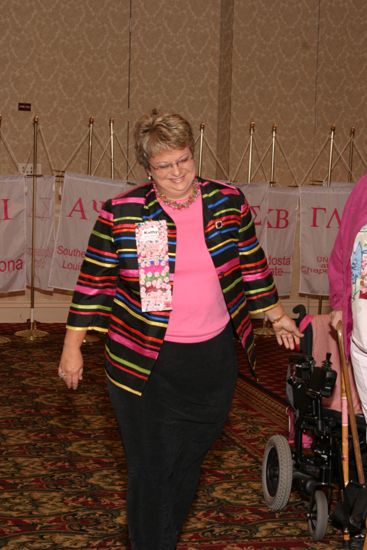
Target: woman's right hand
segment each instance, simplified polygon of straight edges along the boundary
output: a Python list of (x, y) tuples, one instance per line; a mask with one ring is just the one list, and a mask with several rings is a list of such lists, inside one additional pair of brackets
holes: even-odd
[(63, 351), (60, 361), (58, 372), (59, 377), (63, 380), (68, 388), (76, 390), (79, 384), (82, 379), (83, 369), (83, 359), (82, 354), (80, 349), (71, 352), (67, 349)]
[(333, 310), (330, 314), (330, 323), (332, 327), (336, 330), (337, 330), (337, 327), (338, 323), (342, 321), (342, 310)]
[(58, 375), (65, 383), (68, 388), (76, 390), (82, 378), (83, 372), (83, 358), (81, 350), (81, 346), (86, 334), (86, 331), (74, 331), (68, 329), (65, 337), (63, 350), (58, 369)]

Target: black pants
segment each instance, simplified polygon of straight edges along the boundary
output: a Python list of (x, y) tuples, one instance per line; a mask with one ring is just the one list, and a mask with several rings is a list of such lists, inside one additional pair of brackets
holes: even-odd
[(164, 343), (142, 397), (138, 397), (123, 391), (112, 384), (109, 385), (110, 398), (120, 427), (128, 468), (128, 483), (127, 510), (130, 539), (134, 550), (173, 550), (195, 494), (199, 480), (202, 461), (209, 448), (220, 433), (229, 411), (237, 376), (237, 368), (231, 324), (222, 333), (209, 341), (194, 344)]

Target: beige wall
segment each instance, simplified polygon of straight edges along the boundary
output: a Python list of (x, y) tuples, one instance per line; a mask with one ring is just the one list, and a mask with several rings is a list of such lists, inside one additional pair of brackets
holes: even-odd
[[(339, 150), (343, 149), (349, 138), (351, 128), (356, 127), (356, 144), (364, 157), (367, 146), (366, 124), (367, 120), (366, 94), (367, 44), (366, 22), (367, 18), (367, 3), (362, 0), (306, 0), (288, 1), (249, 0), (245, 2), (239, 0), (235, 3), (233, 64), (231, 139), (231, 163), (234, 170), (240, 156), (241, 149), (248, 138), (249, 121), (256, 121), (255, 134), (261, 152), (266, 151), (266, 143), (270, 143), (272, 123), (277, 123), (277, 136), (297, 180), (302, 181), (316, 156), (324, 150), (309, 179), (323, 179), (328, 173), (329, 144), (323, 149), (332, 125), (336, 125), (335, 142)], [(275, 178), (281, 185), (292, 183), (292, 176), (279, 150), (277, 150)], [(354, 176), (358, 178), (366, 169), (356, 153), (354, 159)], [(335, 179), (345, 180), (347, 171), (340, 161), (334, 172)], [(266, 158), (265, 169), (270, 177), (270, 157)], [(247, 166), (242, 174), (247, 177)], [(338, 157), (335, 149), (334, 160)], [(348, 161), (348, 151), (344, 155)]]
[[(66, 167), (71, 171), (87, 172), (88, 117), (95, 117), (92, 168), (93, 172), (109, 140), (109, 118), (114, 118), (117, 139), (132, 161), (131, 133), (136, 117), (153, 107), (179, 111), (191, 121), (198, 136), (201, 121), (205, 123), (205, 137), (203, 175), (223, 177), (223, 171), (214, 163), (217, 157), (228, 174), (232, 177), (247, 143), (250, 122), (255, 121), (255, 139), (260, 157), (270, 145), (272, 123), (278, 124), (275, 179), (282, 186), (294, 181), (280, 150), (281, 146), (298, 182), (303, 179), (323, 145), (327, 143), (309, 178), (318, 180), (326, 176), (328, 168), (328, 135), (332, 124), (336, 125), (335, 143), (341, 151), (347, 142), (351, 126), (356, 126), (356, 148), (354, 154), (354, 177), (366, 171), (360, 156), (367, 157), (367, 80), (366, 76), (367, 58), (367, 3), (363, 0), (193, 0), (7, 0), (0, 0), (1, 80), (0, 93), (1, 131), (16, 163), (32, 160), (33, 117), (38, 114), (41, 133), (48, 151), (39, 143), (39, 160), (45, 173), (62, 171)], [(36, 294), (40, 320), (64, 320), (69, 296), (56, 292), (52, 295)], [(0, 320), (20, 320), (27, 317), (28, 295), (0, 297)], [(16, 169), (4, 145), (0, 142), (0, 173), (15, 173)], [(125, 176), (127, 164), (116, 146), (115, 167), (118, 175)], [(106, 153), (96, 173), (108, 177), (110, 168)], [(264, 160), (265, 176), (259, 171), (254, 180), (270, 177), (270, 154)], [(17, 111), (18, 102), (32, 102), (32, 113)], [(339, 163), (334, 173), (337, 179), (346, 179), (346, 169)], [(247, 180), (247, 162), (246, 158), (237, 180)], [(296, 280), (291, 300), (298, 301)], [(259, 165), (255, 156), (253, 168)]]
[[(236, 2), (236, 14), (234, 19), (233, 82), (231, 133), (231, 161), (234, 165), (240, 156), (241, 149), (248, 136), (249, 121), (255, 121), (255, 140), (261, 156), (271, 142), (271, 131), (273, 122), (278, 125), (277, 136), (296, 175), (299, 176), (310, 161), (313, 144), (314, 126), (315, 74), (317, 46), (317, 25), (318, 21), (317, 2), (308, 0), (269, 2), (265, 0), (244, 2)], [(285, 169), (283, 160), (280, 154), (276, 154), (275, 180), (284, 184), (292, 183), (291, 175)], [(265, 175), (270, 178), (271, 157), (269, 153), (264, 162)], [(255, 179), (263, 179), (263, 173), (257, 173)], [(254, 170), (258, 165), (258, 157), (254, 158)], [(247, 165), (242, 174), (247, 177)]]
[[(32, 148), (32, 122), (34, 115), (39, 115), (40, 124), (54, 168), (61, 171), (87, 131), (89, 115), (94, 115), (96, 128), (106, 140), (109, 116), (115, 116), (121, 129), (126, 122), (129, 55), (129, 2), (118, 0), (89, 1), (77, 0), (9, 0), (1, 0), (1, 75), (0, 100), (3, 132), (18, 162), (27, 162)], [(70, 168), (76, 171), (87, 172), (87, 154), (85, 146)], [(31, 102), (32, 113), (18, 112), (18, 102)], [(3, 150), (0, 158), (2, 174), (9, 166)], [(44, 152), (40, 146), (39, 151), (43, 169), (49, 171)]]
[[(132, 124), (143, 113), (156, 107), (162, 110), (177, 111), (190, 120), (197, 134), (202, 121), (206, 122), (206, 135), (209, 142), (216, 148), (216, 134), (218, 114), (218, 102), (219, 70), (218, 66), (220, 37), (220, 0), (155, 0), (151, 1), (141, 0), (133, 0), (132, 5), (131, 79), (129, 118)], [(215, 169), (213, 161), (208, 156), (204, 167), (213, 173)]]
[[(116, 134), (123, 147), (128, 147), (133, 124), (141, 113), (154, 107), (181, 112), (191, 120), (197, 134), (201, 122), (205, 122), (205, 139), (232, 177), (248, 139), (249, 122), (254, 121), (256, 142), (261, 154), (270, 146), (272, 123), (278, 124), (277, 137), (298, 180), (302, 180), (328, 136), (331, 125), (336, 124), (336, 145), (340, 150), (346, 145), (351, 127), (356, 126), (356, 144), (363, 157), (367, 144), (366, 121), (366, 97), (367, 5), (364, 0), (276, 0), (133, 0), (28, 0), (1, 0), (1, 76), (0, 99), (3, 134), (17, 162), (25, 162), (31, 158), (33, 117), (37, 114), (54, 170), (62, 170), (85, 137), (85, 142), (68, 169), (87, 172), (87, 137), (89, 115), (95, 118), (94, 130), (97, 137), (93, 146), (93, 170), (109, 138), (109, 119), (114, 117)], [(276, 150), (276, 179), (281, 184), (287, 184), (291, 178), (281, 152)], [(15, 167), (2, 145), (0, 151), (0, 173), (15, 172)], [(327, 173), (328, 153), (328, 147), (311, 175), (318, 180)], [(207, 147), (204, 151), (204, 172), (213, 175), (218, 170)], [(365, 170), (356, 151), (354, 156), (355, 178)], [(32, 102), (32, 113), (18, 112), (18, 102)], [(38, 153), (45, 172), (50, 170), (42, 147)], [(107, 159), (99, 168), (100, 175), (110, 175)], [(117, 168), (125, 174), (126, 166), (116, 152)], [(270, 156), (264, 162), (265, 174), (270, 177)], [(343, 179), (347, 172), (341, 168), (334, 173), (338, 179)], [(247, 178), (247, 165), (243, 166), (239, 179)]]

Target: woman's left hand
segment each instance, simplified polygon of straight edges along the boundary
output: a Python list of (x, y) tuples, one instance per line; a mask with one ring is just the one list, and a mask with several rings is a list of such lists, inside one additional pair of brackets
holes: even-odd
[(293, 350), (298, 346), (303, 335), (299, 330), (294, 320), (285, 314), (279, 321), (272, 323), (272, 327), (274, 331), (277, 341), (279, 345), (284, 345), (285, 348)]

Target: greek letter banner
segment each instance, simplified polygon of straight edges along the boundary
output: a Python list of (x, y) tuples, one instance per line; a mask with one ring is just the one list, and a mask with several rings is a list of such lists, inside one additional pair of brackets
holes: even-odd
[(68, 290), (73, 290), (76, 282), (88, 242), (89, 237), (99, 212), (106, 200), (123, 192), (129, 188), (126, 182), (103, 179), (96, 177), (77, 174), (65, 173), (62, 196), (60, 216), (55, 247), (52, 259), (49, 285), (56, 288)]
[(271, 187), (268, 196), (268, 208), (266, 220), (266, 242), (267, 246), (266, 251), (269, 266), (273, 274), (277, 289), (280, 296), (287, 296), (291, 295), (293, 259), (299, 200), (299, 192), (298, 188), (282, 187)]
[(239, 184), (238, 186), (244, 194), (250, 206), (258, 240), (265, 252), (267, 249), (267, 241), (266, 220), (268, 208), (268, 204), (269, 184), (265, 182), (257, 182), (259, 183)]
[(32, 261), (32, 225), (34, 236), (33, 240), (34, 270), (34, 276), (33, 283), (35, 288), (46, 290), (53, 290), (48, 285), (50, 270), (51, 259), (54, 247), (55, 237), (54, 225), (55, 203), (55, 176), (42, 176), (35, 179), (35, 193), (33, 193), (33, 178), (27, 178), (26, 191), (27, 197), (26, 201), (27, 219), (27, 284), (29, 287), (31, 283)]
[(290, 295), (292, 284), (292, 272), (294, 245), (296, 231), (297, 213), (299, 201), (299, 193), (298, 188), (292, 188), (270, 187), (268, 183), (239, 184), (241, 189), (250, 205), (258, 239), (267, 256), (268, 262), (276, 283), (279, 295), (284, 296)]
[(331, 183), (330, 187), (317, 188), (308, 186), (300, 188), (300, 278), (299, 293), (325, 296), (329, 295), (329, 288), (327, 272), (329, 255), (333, 247), (340, 223), (345, 203), (353, 187), (353, 184)]
[(0, 292), (4, 293), (21, 291), (25, 290), (26, 282), (25, 252), (26, 246), (26, 215), (25, 192), (25, 178), (22, 176), (0, 176)]

